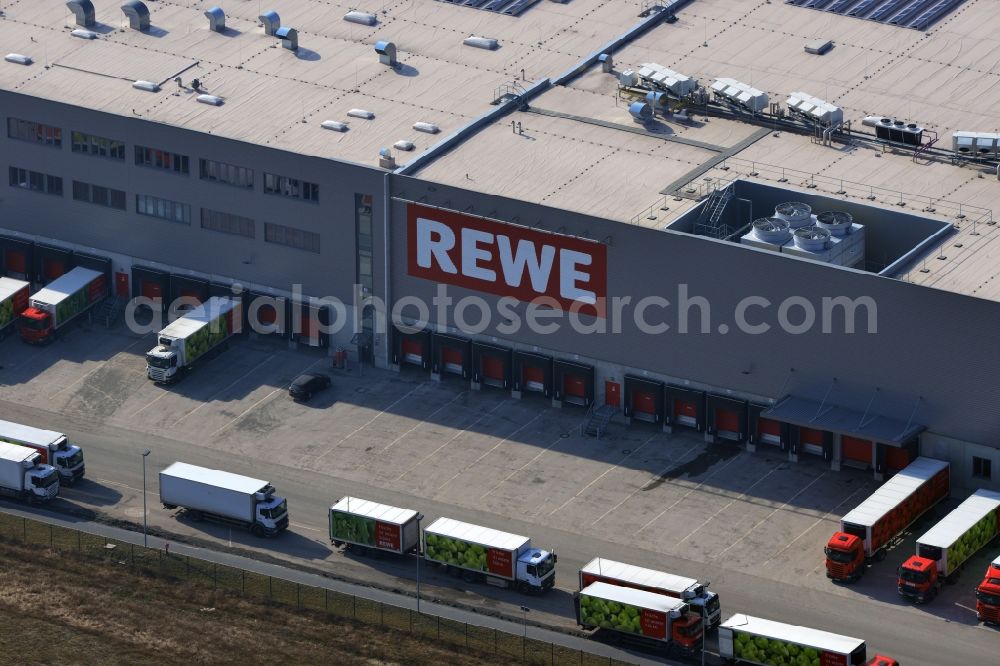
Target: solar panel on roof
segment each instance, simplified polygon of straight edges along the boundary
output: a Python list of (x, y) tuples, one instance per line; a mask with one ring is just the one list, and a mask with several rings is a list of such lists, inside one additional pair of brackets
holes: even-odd
[(825, 11), (851, 17), (860, 18), (891, 25), (903, 26), (923, 31), (963, 2), (965, 0), (785, 0), (785, 4)]
[(440, 1), (459, 6), (488, 11), (516, 17), (538, 2), (540, 0), (438, 0)]

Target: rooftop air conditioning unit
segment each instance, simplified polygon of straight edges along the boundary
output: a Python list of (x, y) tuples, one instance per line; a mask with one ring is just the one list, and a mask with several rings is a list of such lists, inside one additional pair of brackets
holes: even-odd
[(766, 242), (776, 244), (782, 244), (791, 239), (792, 233), (789, 223), (785, 220), (775, 217), (768, 217), (754, 220), (752, 224), (754, 232), (759, 239)]
[(800, 249), (811, 252), (822, 252), (827, 246), (832, 234), (829, 230), (818, 227), (799, 228), (793, 233), (795, 246)]
[(877, 139), (912, 146), (919, 146), (922, 142), (923, 128), (914, 123), (907, 123), (901, 120), (886, 117), (870, 116), (863, 120), (863, 125), (874, 127)]
[(808, 204), (801, 202), (785, 202), (776, 206), (774, 217), (781, 219), (786, 221), (792, 229), (796, 229), (813, 226), (812, 209)]
[(817, 214), (817, 227), (824, 229), (830, 232), (832, 236), (838, 237), (842, 237), (850, 233), (853, 225), (853, 217), (849, 213), (842, 211), (828, 211)]

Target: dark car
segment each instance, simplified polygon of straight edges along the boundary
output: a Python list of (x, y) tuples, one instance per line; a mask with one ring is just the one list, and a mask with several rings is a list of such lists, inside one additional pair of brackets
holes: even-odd
[(313, 395), (331, 386), (331, 380), (329, 376), (319, 373), (303, 373), (296, 378), (289, 386), (289, 394), (294, 400), (307, 401), (311, 399)]

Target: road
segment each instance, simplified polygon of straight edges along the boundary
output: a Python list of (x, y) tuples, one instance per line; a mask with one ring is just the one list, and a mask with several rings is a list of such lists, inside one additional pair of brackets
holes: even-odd
[[(413, 590), (415, 575), (413, 560), (359, 561), (332, 551), (325, 537), (327, 508), (337, 498), (349, 494), (363, 497), (370, 492), (369, 486), (302, 469), (270, 464), (264, 469), (206, 447), (193, 452), (190, 444), (144, 434), (0, 401), (2, 418), (64, 431), (85, 449), (88, 477), (77, 487), (68, 489), (52, 508), (57, 511), (92, 510), (141, 523), (142, 449), (152, 449), (148, 462), (148, 502), (151, 528), (177, 534), (176, 538), (205, 538), (216, 548), (262, 552), (307, 567), (382, 586)], [(510, 517), (505, 529), (531, 535), (537, 544), (558, 552), (557, 588), (544, 598), (522, 597), (512, 592), (485, 587), (465, 591), (459, 582), (424, 568), (422, 586), (426, 593), (447, 603), (459, 603), (518, 618), (522, 603), (531, 609), (531, 619), (569, 631), (573, 626), (571, 597), (576, 571), (594, 555), (654, 566), (710, 580), (712, 589), (720, 593), (724, 617), (738, 611), (866, 639), (870, 655), (876, 652), (892, 655), (905, 666), (941, 666), (947, 664), (989, 664), (997, 662), (998, 632), (968, 621), (968, 609), (951, 609), (943, 602), (918, 607), (899, 601), (889, 583), (894, 572), (884, 567), (866, 577), (855, 596), (828, 594), (824, 588), (812, 589), (796, 583), (796, 573), (790, 571), (787, 580), (776, 581), (641, 550), (602, 540), (599, 534), (584, 535), (573, 532), (571, 524), (562, 529), (548, 529)], [(293, 529), (275, 541), (258, 542), (250, 536), (214, 526), (192, 525), (170, 516), (159, 506), (155, 472), (177, 459), (267, 478), (288, 498)], [(401, 494), (379, 491), (379, 499), (385, 503), (418, 508), (430, 519), (443, 515), (470, 522), (495, 523), (494, 515)], [(967, 571), (959, 585), (975, 586), (976, 572)]]

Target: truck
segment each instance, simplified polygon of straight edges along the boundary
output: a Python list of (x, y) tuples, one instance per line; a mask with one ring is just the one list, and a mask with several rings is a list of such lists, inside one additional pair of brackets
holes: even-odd
[(557, 557), (555, 553), (532, 547), (530, 538), (441, 517), (423, 530), (423, 551), (425, 560), (436, 566), (445, 566), (450, 574), (462, 576), (467, 582), (482, 582), (502, 588), (512, 587), (524, 593), (545, 593), (554, 586)]
[(287, 528), (289, 523), (287, 501), (275, 493), (275, 489), (269, 482), (223, 471), (211, 469), (180, 462), (175, 462), (159, 473), (160, 501), (166, 510), (183, 508), (188, 516), (195, 521), (206, 519), (249, 529), (255, 537), (274, 537)]
[(30, 503), (48, 501), (56, 497), (59, 491), (59, 477), (54, 467), (41, 462), (41, 455), (33, 449), (8, 442), (0, 441), (0, 495), (21, 499)]
[(920, 603), (932, 600), (938, 593), (943, 578), (953, 583), (957, 578), (961, 568), (972, 556), (996, 538), (1000, 525), (1000, 492), (980, 488), (917, 540), (916, 545), (916, 554), (909, 557), (898, 569), (897, 586), (899, 594), (905, 598)]
[(870, 562), (883, 560), (888, 546), (896, 542), (902, 532), (948, 495), (950, 490), (950, 467), (948, 462), (919, 456), (912, 463), (892, 477), (860, 504), (841, 519), (840, 530), (833, 534), (824, 548), (827, 577), (836, 582), (850, 582), (861, 578)]
[(28, 282), (7, 277), (0, 277), (0, 340), (5, 339), (23, 311), (28, 307), (28, 303), (30, 286)]
[(675, 649), (684, 655), (692, 655), (702, 647), (703, 629), (701, 617), (696, 613), (690, 612), (689, 604), (680, 599), (662, 594), (595, 581), (574, 595), (577, 622), (583, 629), (598, 632), (607, 632), (613, 640), (632, 642), (661, 650), (668, 653)]
[(1000, 557), (996, 557), (988, 567), (983, 580), (976, 589), (976, 604), (977, 618), (983, 622), (1000, 626)]
[(789, 666), (898, 666), (898, 662), (890, 657), (876, 654), (870, 661), (867, 657), (867, 646), (864, 640), (840, 635), (824, 631), (741, 614), (736, 614), (720, 625), (718, 637), (719, 654), (725, 664), (740, 663), (767, 666), (782, 664)]
[(63, 328), (108, 296), (108, 280), (104, 273), (82, 267), (76, 267), (47, 285), (29, 298), (28, 306), (19, 317), (19, 331), (23, 341), (34, 344), (44, 344), (52, 341)]
[(580, 590), (596, 582), (600, 582), (662, 594), (683, 600), (702, 617), (707, 629), (715, 628), (721, 621), (721, 608), (718, 594), (708, 590), (709, 583), (701, 583), (697, 579), (689, 578), (597, 557), (584, 566), (579, 573), (579, 586)]
[(148, 378), (158, 383), (167, 383), (178, 380), (194, 367), (197, 360), (226, 343), (239, 329), (241, 300), (225, 297), (212, 297), (165, 327), (157, 336), (157, 345), (146, 354), (147, 372)]
[(329, 509), (329, 529), (331, 544), (337, 547), (345, 545), (364, 554), (374, 554), (382, 551), (397, 554), (419, 553), (420, 543), (419, 523), (421, 516), (417, 511), (390, 506), (363, 499), (348, 496), (342, 498)]
[(51, 465), (57, 470), (62, 484), (71, 485), (84, 476), (85, 468), (82, 449), (78, 445), (70, 444), (65, 434), (6, 421), (0, 419), (0, 441), (5, 441), (34, 449), (41, 454), (41, 463)]

